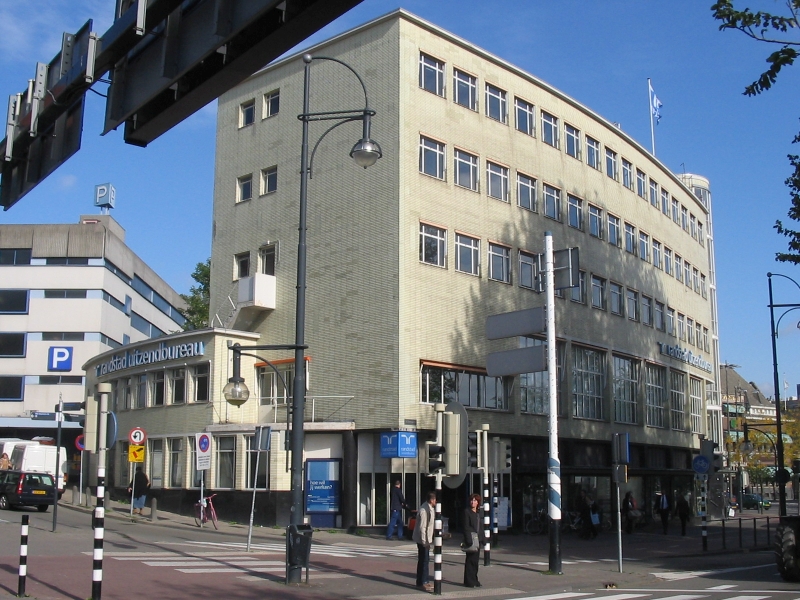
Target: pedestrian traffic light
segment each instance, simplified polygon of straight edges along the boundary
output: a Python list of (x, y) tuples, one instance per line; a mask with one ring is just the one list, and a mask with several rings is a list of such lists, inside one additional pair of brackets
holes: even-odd
[(469, 432), (467, 438), (468, 439), (467, 446), (467, 466), (473, 468), (480, 468), (480, 454), (479, 445), (481, 437), (478, 432)]
[(795, 474), (800, 474), (800, 459), (793, 459), (792, 464), (792, 472)]
[(445, 466), (445, 461), (442, 459), (445, 452), (445, 448), (435, 442), (430, 441), (426, 442), (425, 451), (425, 455), (427, 470), (427, 474), (434, 474), (442, 470)]

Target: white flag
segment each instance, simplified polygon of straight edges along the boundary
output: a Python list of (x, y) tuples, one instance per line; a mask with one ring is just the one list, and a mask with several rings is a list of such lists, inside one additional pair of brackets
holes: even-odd
[(652, 115), (659, 124), (661, 116), (660, 113), (660, 109), (663, 105), (656, 95), (652, 86), (648, 80), (650, 102)]

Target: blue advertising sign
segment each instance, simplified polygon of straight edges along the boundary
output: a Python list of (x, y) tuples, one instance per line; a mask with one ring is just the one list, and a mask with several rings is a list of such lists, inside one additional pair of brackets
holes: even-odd
[(381, 458), (394, 458), (398, 457), (398, 432), (386, 432), (380, 434), (380, 454)]
[(340, 490), (341, 486), (340, 477), (340, 459), (307, 459), (306, 464), (306, 513), (340, 513)]
[(417, 432), (413, 431), (394, 431), (382, 433), (380, 437), (380, 452), (381, 458), (417, 458)]

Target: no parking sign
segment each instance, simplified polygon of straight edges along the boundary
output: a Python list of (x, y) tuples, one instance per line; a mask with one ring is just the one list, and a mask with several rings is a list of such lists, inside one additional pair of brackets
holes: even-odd
[(197, 471), (210, 469), (211, 463), (211, 439), (209, 435), (205, 433), (198, 433), (196, 436), (196, 467)]

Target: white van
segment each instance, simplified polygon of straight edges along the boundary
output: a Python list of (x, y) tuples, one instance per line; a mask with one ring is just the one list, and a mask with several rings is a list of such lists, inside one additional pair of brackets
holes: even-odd
[(11, 456), (11, 462), (14, 469), (23, 471), (44, 472), (52, 475), (57, 484), (57, 489), (62, 493), (64, 489), (65, 477), (68, 467), (66, 452), (64, 447), (57, 448), (53, 446), (36, 444), (38, 445), (21, 445), (15, 447)]
[(12, 457), (14, 449), (18, 446), (33, 445), (39, 445), (38, 441), (27, 440), (23, 440), (18, 438), (2, 438), (0, 441), (0, 448), (2, 449), (2, 453), (8, 454), (9, 459)]

